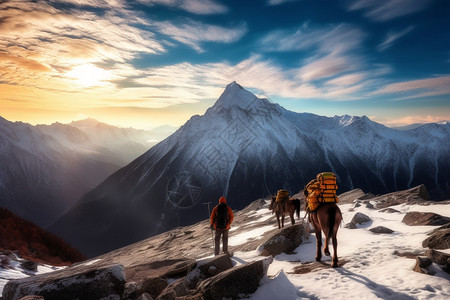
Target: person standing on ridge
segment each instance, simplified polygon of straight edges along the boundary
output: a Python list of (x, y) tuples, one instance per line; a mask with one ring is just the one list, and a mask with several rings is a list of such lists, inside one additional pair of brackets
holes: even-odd
[(210, 219), (210, 225), (211, 229), (215, 230), (215, 245), (214, 256), (218, 255), (220, 251), (220, 239), (222, 235), (223, 247), (223, 252), (229, 255), (228, 248), (228, 234), (230, 226), (233, 221), (233, 213), (231, 208), (227, 205), (225, 197), (221, 196), (219, 200), (219, 204), (213, 208)]

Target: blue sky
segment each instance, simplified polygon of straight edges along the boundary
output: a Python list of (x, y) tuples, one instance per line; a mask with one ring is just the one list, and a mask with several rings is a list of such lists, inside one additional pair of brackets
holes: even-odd
[(235, 81), (259, 96), (266, 97), (290, 110), (328, 116), (348, 114), (369, 116), (373, 120), (390, 126), (450, 120), (450, 2), (445, 0), (338, 0), (334, 1), (286, 0), (244, 0), (236, 1), (194, 0), (52, 0), (48, 1), (3, 1), (0, 6), (0, 115), (8, 119), (36, 123), (66, 122), (89, 116), (115, 125), (148, 128), (164, 124), (181, 125), (193, 114), (202, 114), (219, 96), (228, 83)]

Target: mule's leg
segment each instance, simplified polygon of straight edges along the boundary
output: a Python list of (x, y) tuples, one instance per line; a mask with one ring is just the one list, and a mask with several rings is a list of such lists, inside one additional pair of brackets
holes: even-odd
[(334, 253), (333, 254), (332, 262), (331, 267), (336, 268), (334, 267), (338, 267), (338, 263), (337, 248), (337, 238), (336, 233), (334, 233), (332, 239)]
[(342, 218), (340, 211), (337, 211), (335, 215), (335, 224), (334, 224), (332, 240), (334, 253), (333, 254), (332, 263), (331, 265), (333, 268), (338, 267), (338, 263), (337, 246), (337, 234)]
[(280, 217), (278, 213), (276, 213), (276, 216), (279, 230), (281, 228), (280, 221)]
[(295, 224), (294, 213), (293, 211), (292, 213), (290, 213), (291, 224), (294, 225)]
[(321, 229), (320, 227), (316, 225), (317, 220), (313, 220), (312, 223), (313, 226), (315, 231), (316, 239), (316, 261), (320, 261), (322, 256), (321, 250), (322, 244), (322, 240)]
[(285, 216), (286, 215), (282, 214), (281, 219), (281, 227), (284, 228), (284, 222)]
[(327, 226), (326, 228), (322, 227), (324, 231), (325, 235), (325, 242), (324, 249), (324, 253), (326, 256), (330, 256), (329, 245), (330, 236), (328, 232), (329, 232), (329, 228)]

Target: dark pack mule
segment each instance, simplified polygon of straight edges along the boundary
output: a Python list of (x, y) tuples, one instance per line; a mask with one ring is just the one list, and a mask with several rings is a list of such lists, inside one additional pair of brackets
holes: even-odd
[[(276, 202), (276, 196), (272, 196), (271, 199), (271, 203), (269, 207), (269, 209), (273, 210), (275, 213), (277, 219), (278, 227), (279, 229), (284, 227), (284, 220), (285, 216), (289, 215), (291, 220), (291, 224), (293, 225), (295, 224), (294, 213), (298, 214), (297, 215), (297, 218), (299, 218), (300, 210), (300, 200), (292, 198), (290, 198), (281, 202)], [(281, 218), (281, 223), (280, 220), (280, 216)]]
[(330, 256), (330, 252), (328, 246), (330, 238), (332, 239), (333, 249), (334, 250), (331, 267), (338, 267), (337, 244), (337, 232), (339, 227), (342, 220), (342, 214), (339, 208), (336, 203), (329, 202), (327, 203), (320, 203), (317, 209), (309, 213), (309, 221), (313, 226), (315, 231), (317, 243), (316, 246), (316, 261), (320, 261), (322, 256), (321, 250), (322, 244), (322, 230), (325, 235), (325, 243), (323, 251), (325, 255)]

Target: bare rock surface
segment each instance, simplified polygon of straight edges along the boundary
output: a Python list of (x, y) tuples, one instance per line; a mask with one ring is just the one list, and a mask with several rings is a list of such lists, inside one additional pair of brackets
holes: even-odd
[(240, 298), (244, 295), (248, 295), (255, 292), (259, 285), (260, 280), (267, 275), (267, 271), (269, 264), (273, 261), (272, 256), (264, 259), (252, 262), (230, 269), (202, 282), (199, 286), (199, 290), (202, 293), (205, 300), (211, 300), (227, 298), (235, 299)]
[(356, 229), (358, 228), (357, 224), (358, 225), (365, 223), (373, 221), (372, 220), (371, 218), (364, 214), (359, 212), (357, 212), (353, 217), (350, 223), (346, 224), (345, 227), (351, 229)]
[(284, 227), (280, 231), (275, 233), (264, 242), (259, 248), (261, 252), (260, 255), (265, 256), (275, 256), (283, 252), (285, 253), (289, 253), (296, 249), (300, 245), (304, 239), (309, 239), (309, 233), (303, 223), (299, 223), (292, 226)]
[(425, 212), (407, 212), (402, 221), (406, 224), (411, 226), (415, 226), (432, 225), (432, 226), (443, 225), (450, 223), (450, 218), (441, 216), (441, 215), (435, 213)]
[(430, 258), (426, 257), (425, 257), (420, 256), (416, 257), (416, 263), (413, 269), (416, 272), (425, 274), (429, 275), (433, 275), (437, 272), (436, 271), (432, 269), (432, 262)]
[(386, 227), (382, 226), (376, 226), (378, 227), (374, 227), (370, 229), (369, 230), (374, 233), (379, 234), (390, 234), (394, 232), (394, 231)]
[(341, 204), (347, 204), (352, 203), (356, 200), (359, 199), (363, 200), (373, 197), (373, 195), (364, 193), (363, 190), (362, 190), (358, 188), (358, 189), (351, 190), (342, 194), (338, 195), (340, 205)]
[(69, 295), (75, 299), (100, 299), (106, 297), (120, 297), (123, 293), (125, 281), (124, 268), (120, 265), (112, 265), (100, 268), (87, 267), (78, 266), (77, 270), (73, 269), (69, 270), (65, 269), (37, 276), (14, 280), (9, 281), (5, 286), (3, 292), (3, 300), (17, 299), (29, 295), (43, 296), (46, 300), (59, 299), (64, 299)]
[(450, 247), (450, 228), (445, 229), (437, 230), (421, 243), (423, 247), (427, 247), (433, 249), (449, 249)]
[(405, 203), (412, 204), (420, 204), (425, 205), (430, 204), (430, 197), (424, 184), (407, 190), (395, 192), (379, 196), (371, 199), (376, 205), (374, 206), (378, 209), (386, 208), (387, 207), (401, 204)]

